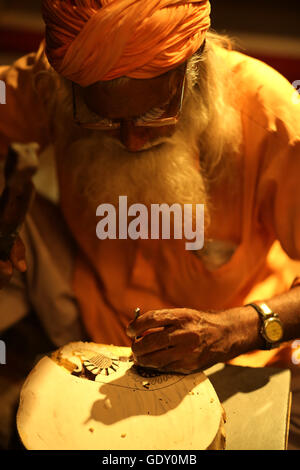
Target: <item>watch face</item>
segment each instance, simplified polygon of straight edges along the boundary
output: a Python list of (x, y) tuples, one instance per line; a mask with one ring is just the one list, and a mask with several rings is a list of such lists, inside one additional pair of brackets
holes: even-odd
[(283, 331), (281, 323), (278, 319), (274, 318), (270, 318), (272, 319), (266, 320), (264, 327), (265, 333), (268, 341), (272, 342), (276, 342), (280, 341), (283, 335)]

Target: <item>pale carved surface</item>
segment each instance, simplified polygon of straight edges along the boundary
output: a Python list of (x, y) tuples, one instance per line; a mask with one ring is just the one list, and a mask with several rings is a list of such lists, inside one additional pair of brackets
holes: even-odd
[(131, 349), (85, 343), (72, 343), (65, 348), (61, 348), (50, 357), (43, 357), (28, 377), (22, 390), (17, 420), (19, 434), (26, 449), (153, 449), (221, 449), (225, 448), (224, 421), (223, 410), (216, 393), (206, 375), (201, 372), (189, 375), (171, 374), (141, 374), (141, 370), (135, 367), (131, 358)]

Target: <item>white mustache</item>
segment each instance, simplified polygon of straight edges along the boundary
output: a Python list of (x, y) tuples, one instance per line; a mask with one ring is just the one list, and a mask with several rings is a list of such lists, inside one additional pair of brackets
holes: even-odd
[(117, 147), (121, 148), (124, 152), (125, 151), (132, 153), (136, 153), (138, 154), (141, 152), (154, 149), (159, 146), (165, 144), (170, 143), (170, 138), (161, 138), (163, 137), (159, 138), (154, 141), (147, 143), (136, 152), (130, 152), (126, 146), (119, 140), (115, 138), (111, 138), (111, 142)]

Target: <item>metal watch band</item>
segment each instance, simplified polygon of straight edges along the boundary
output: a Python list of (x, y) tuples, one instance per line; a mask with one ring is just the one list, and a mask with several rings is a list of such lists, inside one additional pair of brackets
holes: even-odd
[(259, 315), (261, 319), (262, 323), (260, 331), (262, 337), (264, 341), (264, 350), (270, 350), (279, 347), (281, 338), (277, 341), (273, 341), (268, 338), (265, 333), (265, 327), (268, 320), (275, 320), (279, 323), (282, 330), (282, 327), (280, 319), (277, 313), (275, 313), (270, 309), (266, 303), (262, 302), (263, 303), (250, 303), (246, 305), (253, 307)]

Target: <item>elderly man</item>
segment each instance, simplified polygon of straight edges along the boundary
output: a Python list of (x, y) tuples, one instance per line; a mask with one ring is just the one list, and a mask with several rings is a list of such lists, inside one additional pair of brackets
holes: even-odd
[[(46, 40), (38, 52), (21, 59), (12, 66), (0, 68), (0, 77), (7, 85), (7, 104), (0, 107), (0, 152), (5, 156), (10, 141), (39, 142), (41, 154), (52, 146), (59, 196), (54, 204), (39, 194), (29, 214), (21, 235), (25, 246), (27, 270), (25, 275), (23, 244), (19, 239), (12, 251), (10, 263), (2, 263), (3, 276), (9, 277), (13, 266), (17, 269), (10, 283), (1, 293), (2, 311), (7, 311), (0, 324), (3, 331), (22, 318), (33, 306), (53, 344), (60, 345), (68, 341), (86, 337), (98, 342), (132, 345), (135, 358), (140, 365), (185, 373), (259, 349), (267, 351), (255, 358), (255, 365), (278, 364), (293, 365), (291, 346), (286, 344), (270, 353), (271, 349), (300, 336), (300, 282), (294, 280), (299, 270), (300, 248), (300, 196), (299, 185), (300, 163), (300, 106), (294, 98), (295, 90), (284, 78), (263, 63), (231, 50), (230, 41), (210, 32), (210, 5), (208, 1), (154, 0), (44, 0), (43, 11), (46, 27)], [(103, 203), (117, 204), (120, 195), (126, 195), (130, 204), (205, 204), (205, 242), (203, 250), (186, 251), (184, 239), (97, 239), (96, 234), (96, 207)], [(132, 322), (134, 308), (141, 307), (142, 315)]]

